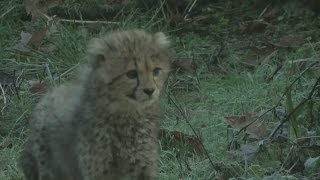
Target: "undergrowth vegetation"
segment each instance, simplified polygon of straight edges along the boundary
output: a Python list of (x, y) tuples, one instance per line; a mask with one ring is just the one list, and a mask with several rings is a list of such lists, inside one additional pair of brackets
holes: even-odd
[(171, 0), (159, 1), (118, 1), (88, 0), (82, 1), (66, 0), (62, 2), (57, 1), (15, 0), (2, 0), (0, 7), (0, 179), (23, 179), (19, 166), (18, 159), (28, 133), (28, 120), (35, 104), (44, 92), (70, 78), (83, 57), (88, 42), (91, 38), (112, 30), (140, 28), (152, 32), (162, 31), (170, 37), (172, 50), (172, 71), (161, 100), (166, 116), (161, 122), (161, 138), (160, 179), (316, 179), (320, 177), (320, 70), (319, 57), (320, 47), (319, 14), (320, 4), (316, 1), (278, 1), (274, 0), (266, 1), (237, 0), (227, 1), (186, 0), (178, 1)]

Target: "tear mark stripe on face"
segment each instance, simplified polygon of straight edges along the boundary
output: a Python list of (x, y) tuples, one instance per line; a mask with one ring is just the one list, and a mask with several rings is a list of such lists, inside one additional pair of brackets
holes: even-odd
[[(135, 99), (135, 93), (137, 90), (140, 83), (139, 80), (139, 74), (136, 79), (137, 81), (137, 83), (133, 90), (132, 94), (130, 95), (129, 96)], [(134, 64), (136, 69), (138, 69), (138, 65), (137, 64), (136, 59), (134, 59)]]
[(114, 85), (112, 84), (121, 78), (121, 77), (125, 75), (125, 73), (123, 73), (115, 77), (111, 80), (112, 81), (107, 84), (109, 86)]

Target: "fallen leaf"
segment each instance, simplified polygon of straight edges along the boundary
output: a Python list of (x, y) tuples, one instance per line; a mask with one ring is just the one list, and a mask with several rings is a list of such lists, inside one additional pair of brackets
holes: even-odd
[(160, 137), (165, 137), (170, 136), (174, 137), (174, 139), (178, 141), (188, 143), (186, 144), (190, 145), (194, 152), (198, 155), (203, 155), (204, 153), (204, 151), (201, 140), (196, 137), (197, 136), (185, 134), (181, 132), (177, 131), (168, 131), (164, 129), (161, 129), (160, 132)]
[(46, 13), (46, 11), (50, 9), (59, 5), (60, 4), (60, 0), (46, 0), (45, 3), (41, 3), (41, 1), (39, 0), (24, 0), (24, 4), (27, 14), (32, 14), (33, 18), (35, 17), (37, 13)]
[(183, 21), (185, 16), (186, 18), (188, 14), (184, 14), (187, 12), (185, 11), (188, 7), (189, 3), (189, 1), (183, 0), (167, 0), (165, 1), (164, 2), (164, 12), (165, 12), (168, 19), (171, 25), (174, 25), (172, 26), (179, 24), (179, 22)]
[(217, 171), (217, 175), (215, 176), (219, 179), (216, 180), (222, 180), (231, 179), (234, 177), (239, 177), (244, 173), (244, 169), (235, 161), (231, 162), (228, 161), (218, 162), (215, 161), (213, 164), (214, 167)]
[[(248, 125), (254, 120), (253, 115), (252, 113), (247, 113), (246, 115), (242, 116), (233, 116), (225, 117), (225, 122), (233, 128), (240, 129)], [(264, 123), (260, 125), (257, 124), (257, 121), (246, 128), (245, 132), (253, 137), (253, 138), (258, 139), (263, 139), (267, 137), (269, 133), (268, 133), (266, 125)]]
[(23, 52), (30, 52), (30, 47), (28, 46), (31, 46), (35, 48), (39, 48), (47, 34), (48, 30), (47, 28), (42, 28), (36, 31), (32, 34), (27, 32), (23, 32), (23, 30), (20, 34), (20, 38), (21, 36), (20, 42), (13, 46), (12, 49)]
[(300, 34), (301, 35), (286, 35), (280, 38), (279, 43), (277, 45), (281, 47), (285, 47), (292, 48), (298, 47), (302, 45), (307, 42), (305, 36)]
[(23, 52), (29, 52), (30, 50), (31, 49), (27, 47), (28, 42), (29, 42), (32, 37), (32, 34), (25, 32), (22, 31), (20, 34), (21, 39), (20, 42), (13, 46), (12, 49)]
[(26, 14), (31, 14), (34, 10), (35, 8), (36, 10), (36, 5), (37, 1), (35, 0), (24, 0), (23, 4), (24, 4), (26, 12), (28, 13)]
[(249, 124), (252, 120), (252, 114), (250, 113), (245, 114), (247, 115), (241, 116), (231, 116), (225, 117), (225, 121), (232, 127), (234, 128), (238, 128), (240, 129)]
[(273, 8), (265, 13), (263, 17), (264, 17), (264, 20), (268, 22), (272, 22), (272, 21), (276, 20), (280, 12), (280, 9), (277, 7), (273, 7)]
[(244, 24), (240, 25), (240, 34), (247, 34), (256, 33), (260, 33), (265, 31), (268, 25), (267, 23), (260, 21), (251, 21), (251, 22)]
[(43, 94), (48, 91), (48, 86), (46, 84), (42, 83), (34, 83), (29, 90), (31, 94), (37, 94), (35, 95), (39, 94)]
[(172, 67), (174, 70), (178, 70), (177, 69), (189, 71), (194, 69), (194, 67), (193, 60), (190, 58), (178, 58), (172, 62)]
[(268, 55), (276, 50), (277, 49), (273, 46), (269, 44), (264, 46), (260, 48), (259, 48), (255, 46), (251, 46), (250, 49), (252, 51), (258, 55), (259, 56), (264, 56)]
[(306, 43), (308, 43), (306, 42), (312, 38), (310, 37), (306, 38), (303, 34), (300, 34), (296, 35), (286, 35), (280, 38), (278, 43), (271, 42), (273, 41), (269, 39), (264, 40), (265, 42), (266, 43), (271, 45), (275, 47), (284, 48), (296, 48), (301, 46)]
[(48, 30), (47, 28), (42, 28), (38, 30), (33, 33), (31, 38), (28, 43), (28, 45), (30, 45), (35, 48), (38, 48), (42, 43), (47, 34)]
[(20, 42), (25, 45), (27, 45), (27, 44), (30, 40), (32, 38), (32, 34), (31, 34), (27, 32), (23, 32), (23, 30), (20, 34), (21, 39)]

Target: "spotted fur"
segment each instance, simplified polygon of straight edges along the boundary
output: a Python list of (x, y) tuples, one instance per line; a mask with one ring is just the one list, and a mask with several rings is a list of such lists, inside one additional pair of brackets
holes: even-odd
[(85, 62), (77, 74), (77, 78), (66, 84), (56, 88), (43, 97), (34, 110), (30, 125), (30, 135), (26, 147), (21, 156), (22, 167), (27, 180), (56, 180), (60, 179), (77, 180), (145, 180), (158, 179), (158, 124), (161, 113), (158, 100), (167, 74), (169, 70), (168, 42), (163, 33), (149, 34), (140, 30), (109, 33), (101, 38), (93, 39), (89, 46)]

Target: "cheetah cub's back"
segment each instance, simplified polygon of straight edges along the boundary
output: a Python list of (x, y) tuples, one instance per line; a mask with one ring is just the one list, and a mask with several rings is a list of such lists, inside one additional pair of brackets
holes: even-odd
[(158, 179), (158, 123), (160, 115), (159, 96), (169, 69), (169, 61), (168, 42), (163, 33), (149, 34), (140, 30), (133, 30), (110, 33), (101, 38), (93, 39), (89, 46), (86, 57), (86, 61), (82, 66), (74, 79), (70, 82), (54, 89), (42, 98), (35, 108), (30, 124), (30, 136), (21, 157), (21, 162), (24, 173), (28, 180), (56, 180), (60, 179), (73, 180), (118, 180), (127, 179), (138, 180)]

